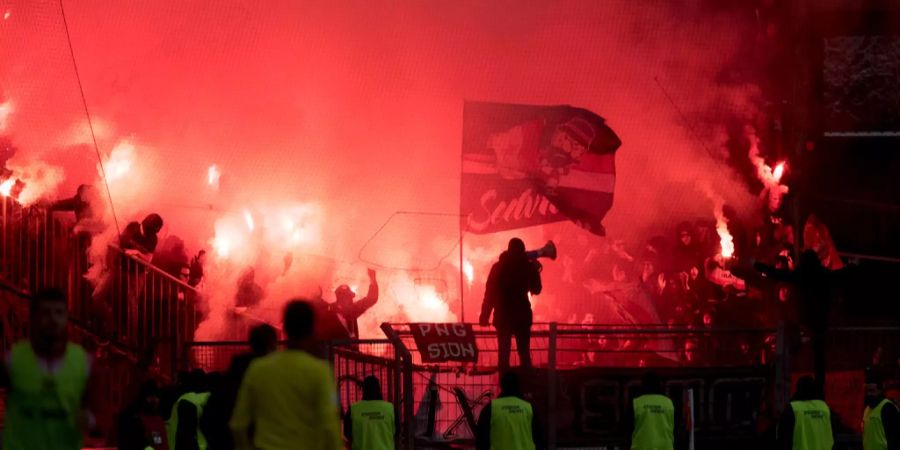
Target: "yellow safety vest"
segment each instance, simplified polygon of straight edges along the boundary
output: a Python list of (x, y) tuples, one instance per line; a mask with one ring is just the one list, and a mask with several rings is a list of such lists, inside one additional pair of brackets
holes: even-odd
[(793, 450), (831, 450), (834, 443), (831, 424), (830, 409), (823, 400), (810, 400), (808, 401), (791, 401), (791, 405), (795, 421), (793, 436)]
[(88, 379), (88, 358), (84, 349), (76, 344), (68, 343), (59, 370), (54, 374), (48, 374), (39, 366), (38, 358), (29, 342), (14, 344), (11, 350), (8, 371), (10, 386), (7, 403), (3, 435), (3, 450), (28, 450), (41, 449), (72, 450), (81, 449), (82, 433), (77, 420), (82, 407), (82, 402)]
[(352, 429), (352, 450), (391, 450), (395, 449), (394, 440), (395, 418), (393, 405), (389, 402), (377, 400), (364, 400), (351, 405), (350, 409)]
[(178, 427), (178, 406), (181, 401), (187, 401), (195, 406), (197, 413), (197, 426), (196, 433), (199, 450), (206, 450), (207, 446), (207, 441), (199, 426), (199, 421), (202, 416), (204, 408), (209, 398), (210, 393), (200, 393), (188, 392), (181, 396), (175, 403), (172, 410), (170, 418), (166, 425), (169, 445), (171, 450), (177, 450), (176, 436)]
[(491, 450), (535, 450), (535, 445), (533, 438), (533, 408), (531, 404), (517, 397), (502, 397), (491, 401), (490, 446)]
[(887, 399), (883, 399), (874, 409), (870, 410), (864, 418), (863, 439), (863, 450), (888, 450), (888, 445), (884, 427), (882, 420), (882, 410), (886, 405), (891, 404), (891, 400)]
[(634, 427), (631, 450), (672, 450), (674, 446), (674, 406), (671, 400), (665, 396), (656, 394), (650, 394), (637, 397), (633, 400), (634, 416)]

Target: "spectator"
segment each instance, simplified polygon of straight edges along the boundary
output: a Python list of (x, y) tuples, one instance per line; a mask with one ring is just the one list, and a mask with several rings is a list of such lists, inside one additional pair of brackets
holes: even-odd
[[(336, 450), (343, 449), (337, 400), (332, 374), (327, 364), (302, 349), (309, 348), (314, 326), (314, 314), (311, 305), (304, 301), (292, 301), (286, 306), (284, 316), (284, 329), (288, 339), (288, 348), (256, 360), (248, 370), (240, 387), (234, 412), (230, 422), (236, 449), (261, 448), (275, 450), (302, 448), (313, 450)], [(247, 435), (252, 423), (254, 427), (254, 435), (251, 443)]]
[(242, 353), (232, 358), (229, 368), (220, 386), (210, 396), (206, 411), (201, 420), (201, 428), (207, 437), (209, 450), (230, 450), (235, 447), (227, 424), (232, 414), (239, 388), (246, 372), (252, 362), (275, 351), (277, 347), (277, 330), (266, 323), (255, 327), (250, 331), (248, 341), (251, 349), (250, 353)]
[(150, 379), (141, 384), (137, 399), (120, 413), (118, 420), (118, 450), (169, 450), (169, 445), (167, 438), (166, 426), (160, 414), (160, 393), (157, 383)]
[(188, 267), (188, 257), (185, 248), (185, 244), (183, 240), (177, 236), (171, 235), (166, 238), (159, 246), (156, 250), (153, 256), (153, 264), (166, 273), (176, 278), (180, 278), (183, 269)]
[(755, 263), (754, 268), (764, 275), (776, 281), (792, 284), (792, 293), (796, 295), (798, 302), (801, 323), (807, 327), (811, 333), (813, 342), (816, 382), (820, 383), (819, 392), (824, 389), (826, 364), (825, 359), (825, 337), (827, 332), (832, 300), (836, 286), (846, 277), (847, 269), (830, 271), (822, 265), (816, 252), (812, 250), (805, 250), (801, 256), (797, 269), (792, 271), (779, 269), (760, 263)]
[(498, 367), (502, 373), (509, 367), (509, 359), (511, 348), (511, 339), (515, 335), (521, 366), (531, 367), (530, 344), (530, 331), (533, 320), (529, 294), (538, 295), (542, 290), (540, 270), (537, 262), (529, 259), (526, 254), (524, 241), (514, 237), (509, 242), (507, 251), (501, 254), (498, 262), (494, 264), (487, 279), (483, 304), (479, 322), (487, 326), (492, 312), (494, 312), (493, 324), (497, 331), (498, 347)]
[[(321, 343), (334, 340), (350, 340), (349, 332), (333, 308), (333, 304), (328, 303), (323, 297), (321, 286), (317, 295), (310, 303), (313, 308), (317, 319), (314, 326), (314, 335), (316, 343)], [(324, 349), (316, 353), (323, 355)]]
[(359, 338), (358, 318), (377, 303), (379, 296), (379, 290), (376, 277), (376, 272), (370, 268), (367, 273), (370, 282), (367, 295), (366, 297), (356, 302), (353, 301), (357, 294), (346, 285), (341, 285), (335, 291), (336, 301), (332, 308), (346, 329), (351, 339)]
[(189, 275), (188, 284), (193, 287), (197, 287), (203, 279), (204, 273), (204, 268), (206, 257), (206, 250), (200, 250), (196, 256), (191, 260), (189, 268)]
[(698, 268), (701, 266), (703, 259), (700, 248), (695, 239), (693, 230), (689, 222), (681, 222), (677, 228), (677, 240), (672, 255), (673, 271), (689, 273), (692, 268)]
[(235, 306), (244, 308), (251, 307), (258, 305), (265, 295), (263, 288), (255, 281), (255, 269), (249, 266), (238, 279), (238, 287), (235, 296)]
[(163, 226), (163, 219), (157, 214), (153, 213), (145, 217), (141, 223), (135, 222), (131, 222), (128, 224), (120, 237), (120, 245), (123, 250), (134, 250), (144, 255), (150, 256), (155, 252), (158, 242), (158, 234), (161, 230)]
[(76, 225), (74, 231), (78, 234), (84, 233), (88, 236), (95, 234), (102, 230), (102, 216), (103, 202), (100, 194), (94, 186), (83, 184), (78, 186), (75, 196), (52, 203), (49, 207), (49, 211), (69, 211), (74, 212), (76, 220)]

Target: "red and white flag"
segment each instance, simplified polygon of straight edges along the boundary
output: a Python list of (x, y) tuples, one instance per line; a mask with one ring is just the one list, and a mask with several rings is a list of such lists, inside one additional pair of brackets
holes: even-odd
[(482, 234), (560, 221), (569, 220), (598, 235), (606, 234), (601, 221), (612, 206), (615, 183), (615, 153), (622, 143), (602, 117), (588, 110), (567, 106), (538, 106), (467, 102), (464, 113), (461, 196), (461, 211), (464, 229), (477, 234)]

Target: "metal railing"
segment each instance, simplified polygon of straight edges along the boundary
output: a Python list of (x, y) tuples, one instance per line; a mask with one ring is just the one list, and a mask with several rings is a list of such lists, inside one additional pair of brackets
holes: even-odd
[[(624, 413), (642, 371), (650, 367), (665, 374), (670, 395), (678, 399), (691, 389), (700, 415), (695, 423), (705, 424), (707, 435), (718, 438), (744, 438), (753, 434), (753, 424), (748, 423), (749, 417), (764, 405), (778, 405), (775, 395), (786, 391), (779, 376), (784, 370), (778, 358), (783, 356), (783, 335), (776, 329), (694, 329), (686, 327), (559, 324), (534, 324), (531, 335), (531, 356), (534, 369), (522, 372), (529, 385), (525, 387), (546, 425), (548, 443), (553, 449), (561, 442), (576, 444), (588, 434), (612, 445), (622, 441), (616, 420)], [(397, 348), (396, 354), (405, 356), (402, 361), (403, 411), (410, 419), (402, 433), (413, 446), (472, 445), (478, 412), (498, 394), (496, 333), (490, 328), (473, 326), (479, 355), (476, 363), (423, 364), (409, 324), (386, 324), (381, 327)], [(727, 351), (735, 355), (726, 364), (712, 364)], [(731, 401), (735, 398), (749, 399), (752, 404), (738, 406)], [(514, 350), (511, 354), (511, 366), (518, 366), (518, 358)], [(703, 359), (691, 353), (711, 352)], [(726, 428), (724, 417), (732, 419)], [(577, 423), (575, 429), (567, 424)]]
[(73, 268), (69, 256), (74, 255), (78, 252), (78, 240), (70, 234), (71, 226), (58, 218), (46, 209), (34, 207), (24, 207), (9, 197), (0, 197), (0, 275), (7, 284), (26, 292), (30, 292), (49, 287), (62, 288), (67, 286)]
[(162, 342), (170, 342), (172, 346), (171, 357), (166, 360), (169, 369), (175, 368), (181, 343), (191, 340), (198, 321), (196, 305), (198, 294), (194, 288), (135, 255), (129, 254), (114, 246), (109, 247), (111, 266), (107, 268), (107, 274), (92, 296), (92, 304), (96, 312), (92, 319), (98, 328), (104, 330), (103, 335), (132, 348), (139, 349)]
[(195, 306), (198, 294), (194, 288), (137, 256), (129, 254), (114, 246), (110, 246), (101, 280), (96, 287), (84, 277), (89, 267), (88, 252), (93, 237), (87, 232), (75, 232), (74, 222), (45, 208), (33, 206), (25, 207), (9, 197), (0, 197), (0, 283), (27, 294), (48, 288), (62, 289), (67, 294), (71, 319), (100, 339), (137, 352), (151, 346), (168, 343), (167, 348), (160, 348), (160, 358), (167, 371), (174, 370), (182, 342), (191, 339), (198, 319)]

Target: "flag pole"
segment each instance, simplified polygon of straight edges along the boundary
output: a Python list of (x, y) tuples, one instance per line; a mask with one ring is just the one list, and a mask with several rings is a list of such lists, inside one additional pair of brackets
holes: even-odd
[[(458, 218), (459, 232), (459, 293), (460, 323), (465, 323), (464, 292), (464, 259), (463, 238), (464, 236), (463, 221), (467, 219), (462, 214), (463, 195), (464, 157), (464, 142), (460, 149), (460, 175), (459, 196), (460, 214)], [(463, 117), (465, 117), (465, 101), (463, 107)]]
[(465, 288), (464, 263), (463, 242), (463, 232), (462, 223), (460, 220), (459, 243), (459, 279), (460, 301), (460, 322), (465, 324), (464, 294)]

